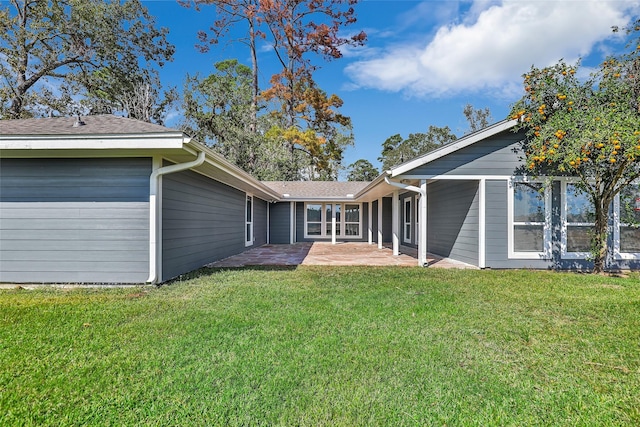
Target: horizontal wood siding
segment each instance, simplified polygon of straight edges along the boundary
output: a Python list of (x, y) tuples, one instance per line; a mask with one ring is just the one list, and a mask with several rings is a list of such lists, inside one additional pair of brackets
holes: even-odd
[(450, 175), (509, 176), (514, 175), (516, 170), (522, 164), (516, 151), (519, 147), (519, 142), (523, 139), (523, 134), (505, 131), (492, 137), (462, 149), (407, 172), (407, 175)]
[(253, 197), (254, 211), (254, 238), (253, 247), (259, 246), (263, 245), (267, 243), (267, 216), (268, 202), (267, 202), (256, 197)]
[(428, 251), (437, 254), (474, 265), (478, 265), (479, 240), (478, 236), (479, 230), (478, 223), (478, 181), (438, 181), (427, 186), (428, 215), (427, 224)]
[(269, 204), (270, 213), (269, 217), (270, 231), (269, 230), (271, 244), (290, 244), (290, 202), (280, 202), (278, 203)]
[(162, 178), (162, 225), (163, 229), (162, 242), (162, 281), (167, 280), (201, 267), (206, 264), (245, 251), (245, 233), (246, 193), (191, 171), (184, 171), (167, 175)]
[(29, 283), (141, 283), (147, 280), (149, 272), (149, 176), (151, 172), (151, 160), (147, 158), (119, 158), (115, 159), (0, 159), (0, 282)]

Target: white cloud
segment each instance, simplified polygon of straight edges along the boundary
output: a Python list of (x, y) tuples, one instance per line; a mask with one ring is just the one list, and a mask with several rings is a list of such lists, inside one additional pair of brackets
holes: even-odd
[(531, 65), (546, 66), (563, 59), (572, 62), (589, 53), (597, 43), (612, 36), (611, 27), (615, 25), (625, 26), (631, 11), (639, 6), (637, 1), (502, 1), (480, 0), (471, 5), (468, 14), (455, 24), (440, 27), (428, 43), (386, 46), (377, 58), (369, 58), (347, 65), (346, 72), (356, 86), (396, 92), (404, 92), (412, 96), (442, 96), (463, 92), (490, 91), (503, 94), (518, 90), (520, 77)]

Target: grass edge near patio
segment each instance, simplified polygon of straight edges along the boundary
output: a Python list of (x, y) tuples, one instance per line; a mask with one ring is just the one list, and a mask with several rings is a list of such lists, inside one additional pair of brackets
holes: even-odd
[(574, 424), (631, 425), (640, 422), (640, 362), (639, 277), (633, 274), (626, 278), (529, 271), (469, 271), (384, 268), (302, 267), (294, 270), (257, 270), (199, 271), (193, 278), (158, 288), (7, 291), (0, 292), (0, 423), (32, 425), (110, 424), (319, 425), (390, 424), (505, 425)]

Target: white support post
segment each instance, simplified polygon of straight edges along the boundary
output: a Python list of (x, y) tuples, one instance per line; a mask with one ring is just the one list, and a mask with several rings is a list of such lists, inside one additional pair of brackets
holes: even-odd
[(373, 242), (372, 220), (372, 202), (368, 202), (367, 207), (368, 205), (368, 228), (367, 226), (368, 234), (368, 243), (370, 246)]
[(427, 260), (427, 180), (420, 180), (420, 184), (421, 194), (419, 200), (419, 227), (420, 225), (418, 244), (418, 262), (420, 266), (426, 266), (428, 261)]
[(383, 211), (383, 199), (381, 196), (378, 200), (377, 209), (378, 209), (377, 228), (377, 238), (378, 248), (381, 249), (383, 248), (383, 217), (382, 219)]
[(393, 229), (392, 237), (392, 241), (393, 255), (398, 257), (399, 253), (399, 191), (393, 191), (392, 208), (392, 231)]
[(290, 244), (294, 244), (295, 242), (295, 202), (291, 201), (290, 204)]
[(486, 268), (486, 179), (479, 179), (478, 198), (478, 207), (479, 211), (478, 216), (478, 229), (479, 235), (478, 237), (479, 251), (478, 268)]
[(334, 246), (336, 243), (336, 205), (334, 205), (331, 211), (331, 226), (332, 224), (331, 230), (332, 228), (331, 237), (331, 242)]

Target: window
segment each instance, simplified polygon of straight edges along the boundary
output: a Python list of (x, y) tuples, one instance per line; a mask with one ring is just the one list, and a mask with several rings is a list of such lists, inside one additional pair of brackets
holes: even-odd
[(541, 259), (550, 257), (551, 253), (551, 199), (550, 190), (541, 183), (537, 182), (512, 181), (510, 190), (508, 194), (508, 233), (509, 257), (514, 258)]
[(247, 194), (246, 199), (246, 223), (245, 242), (245, 246), (249, 246), (253, 244), (253, 196)]
[(330, 238), (332, 235), (332, 214), (335, 214), (335, 218), (336, 236), (346, 238), (359, 238), (361, 235), (361, 204), (325, 203), (307, 203), (305, 206), (305, 238)]
[(561, 214), (562, 216), (562, 233), (561, 252), (563, 258), (588, 258), (591, 246), (591, 234), (594, 228), (595, 215), (592, 201), (590, 199), (587, 194), (580, 191), (576, 184), (564, 181), (562, 183), (562, 193), (563, 197)]
[(618, 259), (640, 259), (640, 183), (636, 182), (621, 191), (614, 201), (614, 253)]
[(404, 226), (403, 241), (406, 243), (411, 243), (411, 213), (412, 209), (411, 202), (411, 197), (404, 198), (403, 222)]

